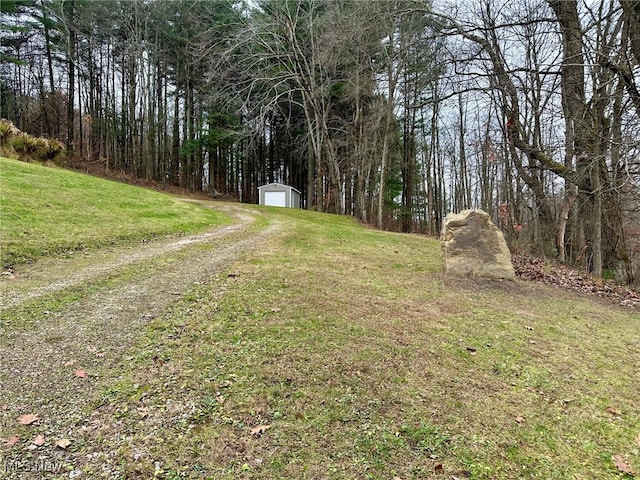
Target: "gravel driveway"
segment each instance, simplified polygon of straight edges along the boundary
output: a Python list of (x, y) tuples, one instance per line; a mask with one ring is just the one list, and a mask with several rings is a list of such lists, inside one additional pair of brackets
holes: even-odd
[[(246, 252), (260, 246), (281, 228), (275, 223), (260, 229), (254, 223), (259, 213), (248, 207), (216, 203), (215, 208), (225, 210), (235, 222), (197, 235), (165, 238), (143, 243), (138, 246), (111, 248), (87, 253), (77, 252), (69, 258), (46, 259), (17, 269), (14, 275), (4, 275), (0, 282), (0, 478), (87, 478), (78, 466), (93, 462), (91, 458), (76, 458), (80, 449), (73, 445), (92, 429), (90, 410), (100, 394), (98, 384), (117, 377), (119, 368), (126, 360), (126, 353), (143, 336), (145, 323), (169, 308), (195, 285), (205, 282), (230, 266)], [(101, 478), (118, 478), (117, 472), (105, 468)], [(95, 457), (95, 463), (112, 463)]]

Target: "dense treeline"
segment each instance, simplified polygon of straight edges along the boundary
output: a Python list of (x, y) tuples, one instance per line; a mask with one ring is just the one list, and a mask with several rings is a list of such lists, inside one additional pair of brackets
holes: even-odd
[(254, 2), (224, 0), (2, 0), (0, 89), (3, 116), (27, 133), (61, 139), (71, 155), (102, 164), (105, 170), (122, 169), (144, 179), (256, 201), (258, 185), (274, 181), (291, 184), (303, 192), (306, 208), (351, 215), (383, 228), (438, 234), (446, 212), (478, 207), (491, 213), (513, 246), (584, 266), (596, 274), (637, 282), (640, 257), (640, 160), (640, 1), (630, 0), (595, 2), (526, 0), (521, 2), (388, 0), (376, 2), (349, 0), (265, 0)]

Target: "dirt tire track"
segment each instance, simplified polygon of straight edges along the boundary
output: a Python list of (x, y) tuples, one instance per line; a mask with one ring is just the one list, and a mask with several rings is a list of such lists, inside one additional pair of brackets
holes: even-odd
[[(92, 386), (117, 376), (125, 355), (144, 333), (144, 325), (149, 319), (162, 313), (195, 284), (205, 282), (229, 266), (246, 252), (256, 248), (280, 230), (280, 224), (274, 223), (255, 234), (248, 234), (256, 214), (245, 208), (225, 206), (237, 220), (235, 224), (193, 236), (161, 240), (124, 253), (107, 263), (94, 263), (77, 272), (52, 271), (58, 280), (27, 291), (13, 290), (4, 286), (4, 292), (9, 292), (1, 311), (7, 315), (17, 306), (34, 298), (79, 285), (90, 284), (105, 275), (129, 269), (129, 274), (112, 288), (102, 288), (59, 311), (43, 313), (41, 320), (28, 323), (28, 327), (12, 327), (0, 317), (0, 478), (77, 478), (87, 478), (74, 466), (86, 464), (88, 460), (76, 458), (74, 452), (56, 447), (55, 442), (61, 439), (75, 440), (83, 437), (91, 420), (88, 412), (99, 394)], [(27, 428), (28, 438), (17, 421), (18, 416), (35, 412), (41, 421)], [(25, 472), (34, 462), (55, 467), (51, 472)], [(5, 440), (19, 432), (24, 436), (17, 445), (8, 447)], [(45, 445), (37, 448), (31, 443), (37, 435), (44, 435)], [(79, 370), (87, 371), (87, 377), (79, 378), (73, 373)], [(138, 267), (143, 272), (138, 275), (130, 273)], [(28, 268), (34, 273), (39, 268), (37, 264)]]
[[(213, 229), (204, 233), (180, 237), (171, 237), (158, 239), (124, 253), (122, 248), (116, 248), (114, 252), (103, 253), (99, 252), (90, 264), (73, 270), (73, 263), (64, 262), (57, 259), (41, 261), (34, 265), (22, 266), (18, 280), (0, 282), (0, 312), (33, 299), (84, 283), (132, 264), (180, 250), (191, 245), (207, 242), (218, 237), (226, 237), (245, 228), (254, 221), (254, 217), (247, 214), (247, 210), (240, 210), (227, 205), (219, 209), (234, 216), (237, 223)], [(20, 290), (20, 284), (33, 281), (37, 284), (24, 290)]]

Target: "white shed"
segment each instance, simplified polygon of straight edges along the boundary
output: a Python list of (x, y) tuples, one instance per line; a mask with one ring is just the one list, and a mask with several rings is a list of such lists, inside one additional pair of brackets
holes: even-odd
[(296, 188), (278, 183), (272, 183), (258, 187), (259, 195), (259, 205), (275, 206), (293, 208), (301, 208), (301, 192), (296, 189)]

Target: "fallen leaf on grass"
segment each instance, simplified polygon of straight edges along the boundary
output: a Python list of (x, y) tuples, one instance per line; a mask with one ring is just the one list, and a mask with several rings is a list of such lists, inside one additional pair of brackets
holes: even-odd
[(253, 435), (258, 436), (260, 435), (273, 426), (269, 424), (265, 424), (267, 425), (262, 425), (255, 427), (250, 430), (250, 434)]
[(460, 480), (463, 478), (471, 478), (472, 474), (470, 471), (463, 470), (458, 473), (462, 476), (461, 477), (455, 476), (452, 477), (453, 480)]
[(30, 425), (39, 421), (39, 417), (37, 415), (33, 414), (26, 414), (19, 417), (18, 418), (18, 422), (23, 425)]
[(78, 370), (74, 372), (75, 377), (80, 378), (86, 378), (87, 374), (87, 372), (83, 370)]
[(38, 435), (33, 441), (32, 443), (37, 446), (41, 446), (44, 445), (45, 441), (44, 437), (42, 435)]
[(7, 445), (10, 447), (14, 446), (15, 445), (19, 442), (21, 436), (15, 435), (11, 437), (9, 437), (6, 441)]
[(156, 355), (156, 356), (153, 357), (153, 362), (158, 366), (162, 366), (166, 363), (165, 359), (162, 358)]
[(614, 464), (619, 471), (626, 474), (631, 476), (635, 476), (635, 473), (627, 462), (623, 459), (621, 455), (613, 455), (611, 458)]
[(437, 474), (441, 474), (444, 473), (444, 469), (442, 464), (437, 464), (434, 468), (434, 472)]
[(66, 439), (60, 439), (54, 444), (58, 447), (62, 449), (67, 449), (72, 443), (70, 440)]

